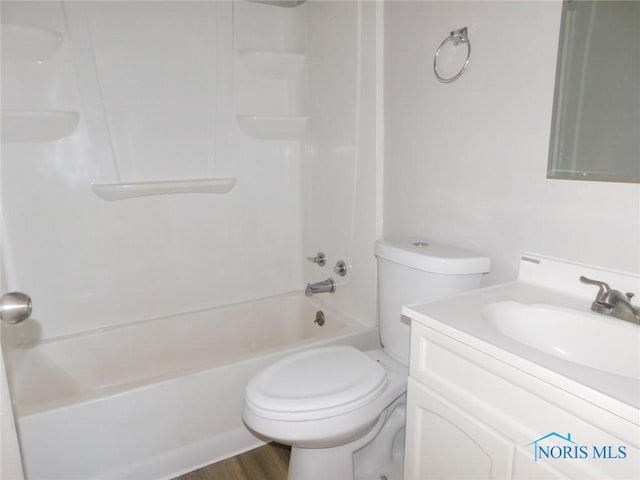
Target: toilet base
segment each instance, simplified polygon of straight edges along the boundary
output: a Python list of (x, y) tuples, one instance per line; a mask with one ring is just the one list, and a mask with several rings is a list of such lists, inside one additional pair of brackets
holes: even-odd
[[(367, 478), (375, 471), (379, 472), (381, 467), (400, 469), (400, 479), (402, 466), (402, 451), (399, 455), (393, 445), (399, 445), (396, 441), (404, 430), (405, 406), (406, 395), (402, 395), (388, 407), (386, 413), (381, 415), (374, 427), (364, 436), (352, 442), (334, 447), (322, 448), (306, 448), (292, 447), (288, 473), (288, 480), (352, 480), (356, 479), (354, 464), (354, 453), (358, 456), (357, 465), (358, 469), (362, 469), (363, 478)], [(380, 478), (380, 474), (371, 478)], [(403, 445), (402, 438), (399, 443)], [(387, 477), (392, 480), (392, 476)]]
[(300, 448), (292, 447), (288, 473), (288, 480), (353, 480), (353, 452), (346, 446), (324, 448), (314, 449)]
[(405, 431), (406, 407), (403, 403), (393, 410), (384, 426), (378, 435), (367, 445), (354, 453), (354, 480), (403, 480)]

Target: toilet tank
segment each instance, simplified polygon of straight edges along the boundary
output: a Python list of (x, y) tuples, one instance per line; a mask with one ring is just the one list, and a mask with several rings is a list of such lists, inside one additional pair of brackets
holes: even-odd
[(375, 247), (375, 254), (377, 258), (378, 284), (378, 313), (381, 342), (386, 352), (404, 364), (408, 364), (410, 327), (408, 318), (401, 316), (401, 310), (404, 305), (424, 303), (481, 287), (482, 276), (490, 271), (490, 259), (472, 252), (454, 247), (414, 238), (391, 238), (377, 240)]

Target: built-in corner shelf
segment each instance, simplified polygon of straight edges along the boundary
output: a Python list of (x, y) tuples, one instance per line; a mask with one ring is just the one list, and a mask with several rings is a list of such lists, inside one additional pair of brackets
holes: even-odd
[(246, 70), (252, 74), (268, 78), (279, 79), (284, 80), (292, 77), (300, 71), (305, 61), (305, 55), (301, 53), (294, 53), (267, 51), (244, 50), (237, 53), (239, 60)]
[(41, 28), (7, 24), (2, 24), (1, 29), (1, 57), (2, 61), (32, 62), (42, 62), (51, 58), (57, 54), (63, 42), (63, 34), (52, 30)]
[(306, 2), (308, 0), (248, 0), (249, 2), (281, 7), (293, 8), (298, 6)]
[(1, 116), (2, 127), (1, 130), (1, 137), (3, 142), (50, 142), (59, 140), (71, 134), (75, 129), (79, 120), (79, 113), (74, 111), (2, 111)]
[(209, 178), (207, 179), (200, 179), (169, 181), (159, 181), (137, 182), (102, 184), (91, 184), (92, 189), (97, 196), (107, 201), (116, 201), (139, 197), (169, 194), (203, 193), (208, 194), (223, 194), (228, 192), (235, 186), (236, 178)]
[(283, 140), (298, 140), (302, 138), (306, 129), (307, 120), (307, 116), (266, 116), (244, 115), (237, 115), (237, 121), (240, 128), (249, 136), (258, 139)]

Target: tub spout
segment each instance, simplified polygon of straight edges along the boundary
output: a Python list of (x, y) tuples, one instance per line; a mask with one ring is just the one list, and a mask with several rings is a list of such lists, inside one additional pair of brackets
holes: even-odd
[(331, 278), (324, 281), (313, 283), (308, 283), (305, 290), (305, 295), (310, 297), (314, 294), (319, 293), (334, 293), (336, 289), (335, 281)]

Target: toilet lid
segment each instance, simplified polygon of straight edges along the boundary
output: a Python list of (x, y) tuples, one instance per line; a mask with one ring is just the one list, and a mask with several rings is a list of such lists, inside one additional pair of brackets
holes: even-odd
[(350, 411), (370, 402), (379, 395), (386, 385), (386, 370), (382, 365), (355, 348), (350, 346), (337, 346), (307, 350), (290, 356), (273, 364), (251, 380), (247, 387), (247, 402), (267, 416), (298, 415), (310, 416), (332, 416)]

